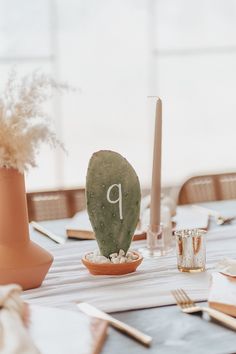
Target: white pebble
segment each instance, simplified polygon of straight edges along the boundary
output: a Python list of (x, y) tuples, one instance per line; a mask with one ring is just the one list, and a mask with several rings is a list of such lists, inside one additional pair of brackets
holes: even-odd
[(125, 255), (125, 251), (122, 249), (120, 249), (119, 252), (119, 256), (121, 257)]
[(108, 258), (104, 256), (101, 255), (99, 250), (97, 250), (97, 249), (92, 252), (91, 252), (86, 255), (86, 259), (91, 262), (94, 263), (100, 264), (109, 263), (117, 264), (130, 263), (135, 260), (137, 260), (139, 256), (133, 252), (131, 251), (127, 252), (126, 256), (124, 250), (120, 249), (119, 253), (112, 253)]
[(94, 256), (94, 254), (92, 253), (90, 253), (86, 255), (86, 259), (91, 260)]
[(112, 258), (111, 261), (112, 263), (117, 264), (119, 263), (119, 259), (116, 257), (117, 258)]
[(133, 254), (132, 257), (133, 260), (136, 260), (140, 257), (136, 254)]
[(110, 263), (110, 260), (104, 256), (96, 256), (95, 259), (95, 263), (100, 263), (98, 264), (105, 263)]
[(106, 263), (110, 263), (110, 260), (104, 256), (98, 255), (97, 256), (97, 252), (92, 252), (86, 255), (86, 259), (93, 263), (97, 263), (99, 264)]

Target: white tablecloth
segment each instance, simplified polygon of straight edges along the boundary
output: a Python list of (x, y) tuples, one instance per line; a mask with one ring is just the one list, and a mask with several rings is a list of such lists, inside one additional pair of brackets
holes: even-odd
[[(156, 259), (145, 259), (136, 272), (128, 275), (115, 277), (109, 276), (91, 276), (82, 264), (80, 259), (85, 252), (96, 249), (96, 245), (95, 241), (76, 241), (58, 247), (51, 247), (50, 251), (52, 252), (55, 258), (54, 262), (42, 286), (36, 289), (25, 291), (23, 295), (24, 299), (29, 302), (34, 304), (59, 307), (75, 307), (75, 303), (79, 301), (85, 301), (95, 305), (106, 312), (111, 312), (145, 308), (168, 305), (176, 303), (169, 291), (178, 288), (184, 288), (191, 297), (195, 300), (206, 300), (208, 292), (210, 279), (210, 275), (216, 263), (223, 257), (227, 257), (236, 258), (236, 225), (219, 227), (207, 233), (207, 272), (192, 274), (179, 272), (176, 267), (176, 258), (175, 253)], [(133, 243), (133, 249), (137, 249), (145, 245), (145, 241), (137, 241)]]

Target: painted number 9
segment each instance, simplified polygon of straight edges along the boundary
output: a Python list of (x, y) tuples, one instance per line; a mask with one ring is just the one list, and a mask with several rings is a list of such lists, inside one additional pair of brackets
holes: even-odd
[[(114, 204), (119, 203), (119, 215), (121, 220), (123, 219), (122, 206), (122, 193), (121, 184), (114, 184), (110, 186), (107, 191), (107, 199), (109, 203)], [(118, 198), (115, 200), (111, 200), (110, 198), (110, 194), (113, 188), (118, 188)]]

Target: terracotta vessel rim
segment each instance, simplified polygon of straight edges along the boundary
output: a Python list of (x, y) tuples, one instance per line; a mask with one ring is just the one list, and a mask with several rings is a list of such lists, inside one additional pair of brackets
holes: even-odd
[(142, 256), (139, 252), (135, 251), (131, 251), (134, 253), (139, 256), (139, 258), (128, 263), (120, 263), (116, 264), (112, 263), (95, 263), (90, 261), (86, 259), (86, 256), (93, 252), (89, 252), (84, 255), (82, 259), (82, 263), (86, 266), (90, 273), (96, 275), (121, 275), (130, 273), (135, 271), (138, 266), (140, 265), (143, 260)]

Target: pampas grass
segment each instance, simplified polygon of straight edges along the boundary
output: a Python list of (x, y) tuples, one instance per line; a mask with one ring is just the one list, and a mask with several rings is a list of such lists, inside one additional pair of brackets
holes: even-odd
[(54, 147), (58, 145), (62, 145), (58, 140), (50, 125), (49, 117), (43, 108), (43, 104), (52, 96), (54, 90), (61, 92), (68, 89), (68, 86), (63, 84), (57, 84), (54, 80), (43, 74), (36, 72), (30, 75), (19, 78), (14, 70), (12, 71), (7, 81), (4, 89), (0, 96), (0, 167), (14, 168), (22, 173), (32, 167), (36, 166), (36, 156), (39, 151), (40, 143), (46, 143)]

